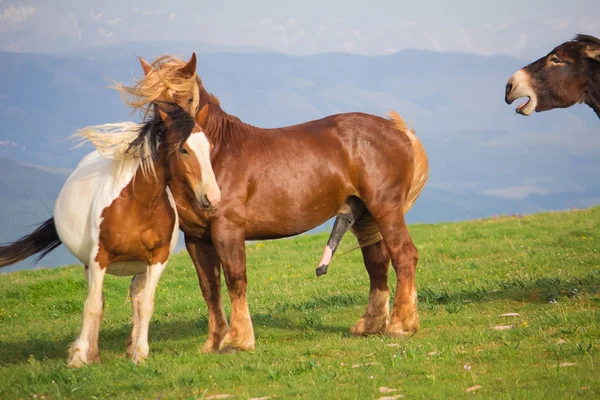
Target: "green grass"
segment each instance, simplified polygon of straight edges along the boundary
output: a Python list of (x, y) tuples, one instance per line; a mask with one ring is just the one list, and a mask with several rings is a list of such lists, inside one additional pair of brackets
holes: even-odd
[[(120, 398), (127, 399), (206, 398), (225, 393), (241, 399), (258, 397), (322, 399), (374, 399), (402, 394), (408, 398), (465, 398), (475, 396), (487, 398), (599, 398), (600, 391), (600, 207), (587, 210), (430, 225), (412, 225), (409, 230), (420, 252), (417, 279), (422, 329), (412, 338), (395, 339), (379, 336), (358, 339), (349, 335), (349, 329), (365, 310), (369, 282), (358, 251), (334, 258), (328, 275), (318, 278), (313, 274), (326, 240), (326, 234), (247, 244), (249, 289), (248, 296), (257, 339), (255, 352), (218, 355), (199, 354), (207, 332), (206, 309), (189, 256), (182, 253), (173, 257), (158, 287), (155, 312), (150, 329), (151, 356), (145, 365), (135, 366), (125, 357), (125, 341), (129, 332), (130, 304), (127, 300), (128, 278), (108, 277), (105, 282), (106, 309), (100, 335), (101, 363), (77, 370), (66, 369), (66, 348), (79, 332), (86, 287), (81, 266), (0, 275), (0, 399)], [(347, 235), (341, 249), (350, 247), (353, 237)], [(398, 389), (389, 393), (379, 393), (382, 387)], [(513, 325), (513, 329), (495, 330), (500, 325)], [(395, 274), (391, 272), (390, 285), (395, 289)], [(500, 317), (506, 313), (520, 313), (513, 317)], [(478, 390), (465, 392), (477, 384)]]

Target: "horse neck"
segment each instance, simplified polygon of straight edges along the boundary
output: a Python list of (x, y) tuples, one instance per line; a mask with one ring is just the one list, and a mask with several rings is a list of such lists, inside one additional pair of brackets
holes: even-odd
[(215, 145), (215, 151), (218, 151), (218, 149), (223, 142), (230, 142), (240, 140), (247, 140), (260, 132), (260, 128), (251, 125), (243, 122), (238, 118), (227, 113), (221, 109), (219, 105), (210, 104), (207, 124), (203, 129), (208, 138)]
[(163, 199), (164, 194), (169, 181), (169, 173), (165, 162), (162, 160), (165, 156), (161, 154), (160, 161), (154, 161), (154, 174), (151, 170), (144, 173), (139, 167), (133, 179), (133, 190), (135, 194), (135, 199), (139, 202), (151, 207)]

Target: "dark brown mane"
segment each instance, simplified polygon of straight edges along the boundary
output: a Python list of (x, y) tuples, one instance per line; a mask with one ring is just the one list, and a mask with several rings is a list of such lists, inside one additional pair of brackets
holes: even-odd
[(573, 41), (577, 42), (593, 44), (600, 45), (600, 39), (597, 38), (593, 36), (584, 34), (577, 34), (573, 40)]

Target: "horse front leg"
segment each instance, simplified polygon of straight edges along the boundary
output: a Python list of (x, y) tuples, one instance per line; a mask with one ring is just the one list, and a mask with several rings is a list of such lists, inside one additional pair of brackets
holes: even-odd
[(88, 294), (84, 305), (83, 318), (83, 325), (79, 336), (70, 347), (68, 359), (68, 367), (74, 368), (78, 368), (86, 364), (99, 360), (98, 339), (101, 319), (103, 312), (103, 282), (106, 270), (96, 261), (92, 257), (92, 261), (86, 267), (85, 273), (88, 286)]
[(196, 269), (197, 274), (202, 293), (208, 308), (208, 338), (202, 348), (203, 353), (217, 352), (222, 341), (229, 329), (222, 302), (221, 295), (221, 278), (220, 273), (221, 269), (220, 260), (214, 246), (197, 240), (185, 234), (185, 241), (187, 249)]
[(133, 338), (133, 342), (128, 352), (133, 362), (138, 364), (146, 360), (149, 353), (148, 334), (150, 321), (153, 314), (156, 288), (162, 274), (167, 264), (167, 259), (163, 262), (157, 262), (147, 267), (147, 272), (142, 276), (143, 282), (139, 284), (142, 286), (141, 293), (137, 294), (135, 301), (138, 301), (137, 313), (138, 322), (137, 337)]
[(247, 282), (244, 228), (222, 220), (212, 225), (211, 234), (216, 250), (222, 264), (228, 290), (231, 300), (231, 310), (230, 329), (221, 342), (218, 350), (225, 352), (236, 350), (254, 350), (255, 342), (254, 333), (246, 295)]

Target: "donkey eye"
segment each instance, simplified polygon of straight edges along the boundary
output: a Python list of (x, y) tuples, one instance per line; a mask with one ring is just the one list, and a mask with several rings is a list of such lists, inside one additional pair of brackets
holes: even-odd
[(180, 153), (181, 151), (181, 154), (185, 155), (189, 155), (188, 151), (184, 148), (181, 148)]
[(563, 62), (560, 58), (556, 56), (552, 56), (550, 59), (550, 61), (556, 64), (562, 64)]

